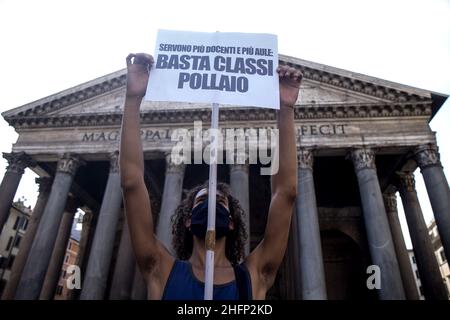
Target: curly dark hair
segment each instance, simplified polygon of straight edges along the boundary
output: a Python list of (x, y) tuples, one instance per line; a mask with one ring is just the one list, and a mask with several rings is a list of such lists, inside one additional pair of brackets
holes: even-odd
[[(172, 233), (173, 235), (172, 244), (178, 258), (184, 260), (189, 259), (192, 253), (193, 247), (193, 235), (186, 226), (187, 220), (191, 217), (191, 213), (193, 206), (195, 197), (200, 190), (208, 187), (208, 180), (204, 183), (194, 187), (190, 190), (177, 208), (172, 218)], [(227, 259), (234, 265), (238, 264), (243, 257), (244, 253), (244, 245), (247, 238), (247, 233), (243, 219), (244, 212), (237, 199), (232, 196), (229, 185), (225, 183), (219, 182), (216, 188), (228, 198), (231, 218), (234, 224), (234, 229), (229, 232), (226, 237), (225, 254)]]

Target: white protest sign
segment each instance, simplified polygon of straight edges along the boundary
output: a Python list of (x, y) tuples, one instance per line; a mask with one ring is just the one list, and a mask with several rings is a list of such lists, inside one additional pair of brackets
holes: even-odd
[(229, 33), (216, 32), (212, 33), (158, 30), (156, 48), (154, 57), (155, 61), (151, 71), (145, 100), (158, 101), (169, 101), (228, 104), (242, 106), (252, 106), (279, 109), (279, 82), (276, 70), (278, 66), (278, 57), (277, 36), (269, 34)]

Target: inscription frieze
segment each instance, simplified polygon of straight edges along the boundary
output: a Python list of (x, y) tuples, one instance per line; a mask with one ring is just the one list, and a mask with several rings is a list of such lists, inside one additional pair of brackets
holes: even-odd
[[(329, 136), (344, 135), (348, 133), (349, 124), (329, 123), (323, 123), (321, 124), (310, 124), (300, 125), (296, 127), (297, 135), (300, 136)], [(81, 142), (112, 142), (119, 141), (120, 137), (120, 130), (103, 130), (101, 131), (86, 131), (81, 133), (80, 138)], [(177, 129), (168, 128), (166, 129), (143, 129), (140, 131), (141, 139), (145, 141), (155, 142), (162, 141), (170, 141), (173, 133)], [(222, 128), (222, 133), (225, 135), (228, 128)], [(267, 129), (274, 127), (269, 126), (267, 127), (260, 127)], [(234, 128), (237, 129), (250, 129), (248, 128)], [(202, 130), (204, 133), (207, 129), (203, 128)], [(258, 127), (253, 129), (259, 129)]]

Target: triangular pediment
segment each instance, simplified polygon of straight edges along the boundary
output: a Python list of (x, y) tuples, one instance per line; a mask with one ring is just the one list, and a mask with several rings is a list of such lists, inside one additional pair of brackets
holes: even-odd
[[(343, 89), (324, 84), (306, 80), (302, 83), (301, 94), (296, 104), (303, 104), (310, 105), (319, 104), (323, 105), (328, 104), (355, 104), (366, 103), (389, 102), (389, 100), (377, 98)], [(74, 115), (98, 113), (108, 113), (121, 112), (124, 103), (125, 91), (123, 87), (90, 99), (73, 104), (63, 108), (48, 112), (47, 114), (52, 116), (61, 115)], [(142, 110), (160, 110), (165, 109), (169, 110), (186, 109), (193, 109), (201, 107), (207, 107), (207, 104), (198, 104), (174, 102), (175, 103), (161, 102), (151, 102), (145, 101), (142, 106)]]
[[(297, 104), (309, 106), (320, 105), (346, 105), (402, 103), (412, 101), (432, 101), (433, 93), (426, 90), (411, 87), (340, 69), (300, 59), (280, 55), (280, 63), (289, 64), (301, 69), (304, 75), (301, 91)], [(6, 120), (19, 117), (52, 117), (89, 114), (104, 114), (121, 113), (124, 101), (126, 78), (126, 70), (123, 69), (56, 94), (8, 111), (2, 114)], [(177, 110), (201, 108), (209, 106), (189, 103), (144, 102), (141, 110)], [(445, 101), (446, 96), (437, 94), (441, 102)]]

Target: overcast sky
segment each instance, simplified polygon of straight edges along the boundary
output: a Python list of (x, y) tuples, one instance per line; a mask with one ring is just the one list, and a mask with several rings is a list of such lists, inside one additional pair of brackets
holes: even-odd
[[(210, 1), (110, 1), (47, 1), (0, 0), (0, 113), (125, 67), (125, 57), (130, 52), (153, 52), (157, 28), (173, 30), (272, 33), (278, 35), (280, 53), (446, 94), (450, 94), (450, 5), (448, 0), (427, 0), (327, 1), (321, 0), (297, 1)], [(447, 101), (431, 123), (432, 129), (437, 132), (442, 161), (447, 177), (450, 177), (450, 144), (444, 140), (450, 138), (450, 101)], [(28, 205), (34, 206), (37, 195), (37, 187), (34, 183), (34, 174), (27, 168), (15, 198), (25, 197)], [(1, 117), (0, 122), (0, 152), (9, 152), (18, 135)], [(421, 175), (416, 171), (417, 187), (426, 222), (433, 218)], [(6, 162), (2, 157), (0, 161), (0, 179), (5, 174)], [(404, 228), (404, 215), (400, 214)]]

